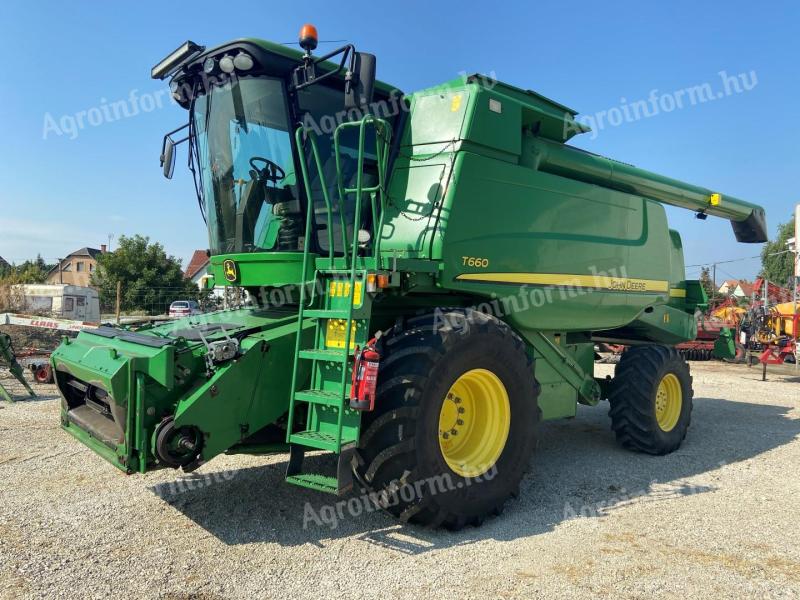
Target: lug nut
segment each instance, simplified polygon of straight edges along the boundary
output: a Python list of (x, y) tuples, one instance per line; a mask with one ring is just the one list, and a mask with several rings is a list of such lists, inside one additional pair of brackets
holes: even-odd
[(464, 421), (461, 419), (457, 419), (456, 423), (459, 427), (460, 426), (464, 425)]
[(454, 428), (452, 429), (451, 429), (450, 433), (453, 435), (457, 435), (458, 433), (458, 431)]
[(449, 437), (449, 435), (446, 431), (444, 434), (443, 432), (443, 436), (442, 434), (443, 439), (448, 439)]
[(458, 407), (458, 412), (459, 414), (463, 414), (465, 413), (465, 409), (462, 407)]

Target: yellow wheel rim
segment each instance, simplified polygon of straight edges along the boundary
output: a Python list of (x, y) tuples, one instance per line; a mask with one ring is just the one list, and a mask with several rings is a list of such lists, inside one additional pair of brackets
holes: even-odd
[(659, 426), (662, 431), (667, 432), (671, 431), (676, 425), (680, 417), (683, 402), (681, 385), (679, 380), (676, 375), (669, 373), (664, 376), (659, 384), (656, 394), (655, 407), (656, 419)]
[(499, 458), (505, 446), (509, 433), (511, 416), (509, 396), (501, 380), (493, 373), (485, 369), (473, 369), (464, 373), (453, 383), (442, 404), (439, 421), (439, 443), (442, 454), (447, 464), (454, 472), (463, 477), (477, 477), (491, 469)]

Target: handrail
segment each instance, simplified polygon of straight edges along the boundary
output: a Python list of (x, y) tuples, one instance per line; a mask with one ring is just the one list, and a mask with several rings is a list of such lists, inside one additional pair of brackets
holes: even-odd
[[(349, 355), (351, 343), (359, 243), (358, 234), (361, 227), (362, 197), (364, 193), (369, 193), (372, 218), (374, 257), (379, 260), (380, 238), (383, 227), (385, 211), (385, 190), (388, 149), (391, 133), (388, 122), (368, 114), (358, 121), (341, 123), (334, 131), (333, 148), (337, 173), (338, 209), (342, 235), (344, 262), (344, 269), (349, 269), (349, 298), (343, 352), (345, 356)], [(306, 138), (310, 141), (314, 164), (318, 173), (327, 214), (329, 267), (334, 269), (333, 211), (320, 157), (316, 136), (314, 131), (301, 126), (295, 130), (296, 147), (303, 149)], [(343, 129), (359, 127), (356, 188), (344, 187), (341, 159), (340, 135)], [(315, 217), (309, 170), (305, 156), (301, 156), (300, 164), (305, 188), (307, 192), (308, 209), (306, 220), (302, 268), (303, 280), (307, 271), (311, 245), (310, 241)], [(378, 185), (363, 187), (366, 129), (370, 125), (375, 129)], [(297, 361), (300, 352), (306, 292), (304, 279), (300, 292), (300, 303), (298, 309), (298, 329), (295, 346), (295, 362), (292, 375), (291, 392), (293, 397), (296, 391), (298, 366)], [(347, 233), (344, 216), (344, 208), (347, 194), (356, 194), (353, 230), (352, 249), (349, 256)], [(344, 409), (343, 405), (338, 413), (336, 442), (337, 452), (341, 449)], [(289, 407), (287, 440), (291, 437), (295, 402), (292, 396)], [(342, 369), (340, 387), (346, 391), (347, 379), (347, 369)], [(380, 203), (380, 218), (376, 203)], [(315, 268), (315, 281), (318, 276)]]
[[(376, 217), (375, 194), (379, 194), (381, 203), (381, 215), (384, 211), (383, 192), (386, 154), (381, 146), (380, 128), (385, 127), (388, 132), (388, 122), (368, 114), (359, 121), (341, 123), (334, 132), (334, 149), (337, 173), (337, 186), (340, 198), (340, 206), (344, 205), (348, 193), (356, 193), (352, 248), (352, 260), (350, 266), (350, 290), (348, 302), (348, 317), (345, 327), (344, 354), (349, 354), (352, 334), (352, 316), (356, 285), (356, 272), (359, 240), (358, 235), (361, 224), (361, 208), (362, 196), (364, 192), (370, 193), (371, 210), (373, 217), (373, 237), (377, 238), (380, 234)], [(359, 133), (356, 185), (355, 189), (344, 187), (341, 165), (341, 147), (339, 141), (341, 132), (351, 127), (358, 127)], [(363, 189), (363, 180), (366, 126), (372, 123), (376, 134), (376, 157), (378, 161), (378, 185)], [(337, 445), (341, 443), (341, 435), (343, 424), (343, 410), (340, 409), (337, 423)], [(341, 388), (346, 390), (347, 376), (347, 369), (342, 369)], [(348, 260), (347, 253), (347, 243), (343, 248), (345, 257), (344, 264), (346, 269)]]
[[(334, 251), (333, 234), (330, 224), (332, 220), (332, 208), (329, 197), (327, 184), (322, 167), (316, 136), (313, 130), (300, 126), (295, 132), (295, 138), (298, 149), (304, 147), (303, 134), (310, 140), (315, 164), (319, 177), (328, 217), (329, 259), (332, 265)], [(300, 164), (307, 196), (308, 205), (307, 209), (306, 230), (304, 241), (304, 255), (307, 254), (314, 215), (314, 201), (311, 192), (311, 185), (305, 157), (301, 156)]]
[[(363, 193), (369, 193), (371, 205), (375, 258), (379, 257), (380, 236), (382, 229), (385, 205), (384, 200), (385, 181), (388, 153), (388, 147), (391, 137), (391, 128), (386, 120), (367, 114), (361, 120), (341, 123), (334, 132), (334, 149), (337, 172), (337, 185), (341, 203), (344, 204), (346, 194), (356, 193), (355, 219), (352, 244), (353, 266), (358, 253), (358, 233), (361, 222), (361, 200)], [(343, 175), (341, 165), (341, 147), (339, 139), (342, 131), (355, 127), (359, 128), (356, 188), (344, 188)], [(378, 174), (378, 181), (376, 185), (364, 188), (362, 182), (365, 148), (366, 126), (371, 125), (375, 128), (376, 144), (376, 154)], [(379, 196), (380, 208), (380, 224), (378, 218), (375, 193)], [(346, 241), (344, 246), (345, 268), (348, 263), (347, 246)]]
[[(289, 404), (287, 438), (287, 443), (292, 435), (295, 403), (294, 395), (297, 390), (298, 358), (300, 350), (303, 330), (304, 309), (306, 297), (306, 275), (308, 267), (311, 234), (314, 215), (314, 202), (311, 192), (310, 180), (306, 163), (305, 157), (301, 157), (300, 163), (305, 188), (307, 192), (307, 210), (305, 232), (303, 247), (303, 255), (298, 312), (298, 326), (295, 343), (294, 363), (292, 373), (290, 392), (291, 396)], [(319, 151), (314, 132), (300, 125), (295, 132), (295, 139), (297, 148), (304, 148), (304, 133), (310, 141), (316, 167), (318, 172), (330, 223), (332, 216), (332, 210), (319, 155)], [(328, 235), (329, 239), (329, 260), (333, 263), (333, 241), (331, 228), (329, 227)], [(312, 287), (315, 287), (317, 273), (316, 268)]]

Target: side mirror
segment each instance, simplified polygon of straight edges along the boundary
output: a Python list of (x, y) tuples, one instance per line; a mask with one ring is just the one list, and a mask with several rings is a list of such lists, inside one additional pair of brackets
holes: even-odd
[(345, 98), (345, 109), (358, 108), (364, 108), (372, 102), (373, 98), (376, 75), (376, 56), (372, 54), (356, 51), (350, 80), (346, 89)]
[(161, 165), (163, 168), (163, 173), (165, 178), (170, 179), (172, 178), (174, 171), (176, 157), (175, 150), (175, 143), (168, 134), (164, 139), (162, 146), (162, 152), (160, 158)]
[(189, 122), (176, 129), (167, 133), (164, 137), (162, 143), (162, 148), (160, 158), (160, 163), (163, 169), (163, 174), (168, 179), (172, 178), (174, 171), (176, 156), (175, 151), (175, 147), (189, 139), (188, 135), (177, 141), (172, 139), (172, 135), (189, 127)]

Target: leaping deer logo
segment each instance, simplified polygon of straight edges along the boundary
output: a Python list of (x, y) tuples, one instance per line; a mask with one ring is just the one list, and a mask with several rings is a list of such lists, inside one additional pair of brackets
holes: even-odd
[(223, 269), (224, 275), (226, 280), (230, 282), (235, 282), (238, 278), (238, 269), (236, 263), (232, 260), (225, 260), (223, 264)]

